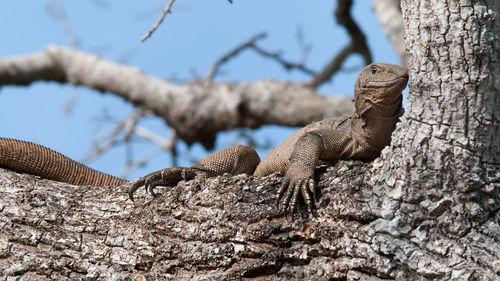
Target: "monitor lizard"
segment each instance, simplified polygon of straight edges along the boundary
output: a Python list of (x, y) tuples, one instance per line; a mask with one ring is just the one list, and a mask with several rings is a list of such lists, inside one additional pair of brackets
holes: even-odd
[(175, 186), (180, 180), (189, 180), (199, 176), (211, 177), (228, 173), (234, 175), (244, 173), (262, 177), (276, 172), (285, 176), (277, 194), (278, 206), (281, 210), (295, 212), (301, 195), (309, 211), (314, 208), (315, 192), (314, 171), (319, 164), (334, 162), (341, 159), (372, 160), (379, 156), (382, 149), (390, 143), (391, 135), (399, 118), (403, 114), (402, 101), (402, 90), (406, 87), (408, 80), (408, 69), (402, 66), (380, 63), (373, 63), (362, 69), (355, 82), (354, 89), (355, 112), (351, 116), (327, 119), (313, 123), (297, 131), (268, 153), (262, 162), (253, 147), (242, 145), (231, 146), (205, 157), (190, 167), (177, 167), (162, 169), (130, 182), (90, 168), (46, 147), (29, 142), (4, 138), (0, 138), (0, 166), (40, 176), (44, 178), (77, 185), (90, 185), (113, 186), (130, 184), (129, 197), (133, 201), (133, 193), (143, 185), (151, 194), (156, 186)]

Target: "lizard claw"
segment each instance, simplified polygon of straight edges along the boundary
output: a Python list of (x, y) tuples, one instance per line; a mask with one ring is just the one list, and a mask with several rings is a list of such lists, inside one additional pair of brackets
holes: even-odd
[[(301, 193), (307, 206), (308, 210), (311, 214), (314, 208), (314, 203), (316, 196), (316, 188), (315, 183), (313, 179), (308, 179), (310, 180), (305, 180), (303, 184), (301, 186)], [(312, 193), (312, 197), (310, 193), (310, 191)]]
[(293, 192), (292, 196), (290, 200), (289, 208), (291, 209), (292, 214), (295, 213), (298, 201), (299, 193), (300, 189), (301, 191), (302, 182), (305, 180), (299, 179), (295, 184), (293, 187)]
[(301, 195), (306, 204), (308, 211), (312, 213), (313, 212), (316, 195), (316, 188), (315, 184), (314, 179), (310, 178), (292, 178), (285, 176), (284, 180), (277, 193), (277, 207), (286, 214), (289, 212), (293, 215), (296, 211), (299, 201), (300, 194)]
[(134, 202), (134, 195), (135, 191), (139, 189), (142, 186), (144, 186), (147, 192), (153, 196), (153, 197), (156, 196), (154, 189), (158, 184), (152, 183), (149, 179), (151, 174), (149, 174), (144, 177), (137, 179), (132, 182), (128, 192), (130, 200)]
[(142, 186), (145, 185), (145, 180), (144, 178), (140, 178), (138, 179), (137, 179), (132, 182), (128, 192), (129, 197), (131, 201), (134, 201), (134, 199), (133, 195), (137, 189), (138, 189)]
[(276, 207), (279, 208), (280, 206), (280, 199), (281, 199), (290, 183), (290, 179), (287, 177), (285, 177), (282, 184), (279, 189), (277, 193), (277, 203)]
[(154, 189), (155, 189), (157, 185), (155, 184), (150, 183), (146, 178), (146, 180), (144, 185), (145, 187), (147, 192), (153, 196), (154, 198), (156, 195), (155, 191), (154, 193)]
[(129, 197), (133, 202), (134, 198), (133, 195), (137, 189), (143, 186), (145, 187), (147, 192), (151, 194), (152, 196), (156, 196), (154, 190), (156, 186), (175, 186), (179, 181), (184, 180), (188, 180), (193, 179), (197, 172), (194, 168), (178, 167), (173, 168), (169, 168), (160, 170), (149, 174), (141, 178), (134, 180), (131, 184), (131, 186), (128, 192), (129, 193)]

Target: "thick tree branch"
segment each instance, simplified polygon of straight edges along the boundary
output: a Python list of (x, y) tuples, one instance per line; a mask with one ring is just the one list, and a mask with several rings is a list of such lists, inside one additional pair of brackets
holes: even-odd
[[(24, 280), (67, 279), (129, 279), (133, 280), (182, 279), (195, 279), (233, 280), (242, 278), (324, 280), (421, 280), (425, 279), (448, 280), (455, 278), (493, 280), (498, 273), (499, 251), (499, 210), (491, 210), (481, 215), (482, 221), (474, 221), (478, 217), (468, 217), (469, 229), (458, 238), (440, 229), (456, 218), (445, 210), (463, 204), (461, 197), (452, 197), (443, 202), (428, 202), (423, 208), (419, 200), (408, 202), (406, 197), (396, 197), (366, 185), (363, 174), (371, 167), (358, 161), (342, 161), (333, 167), (319, 169), (318, 182), (321, 192), (317, 217), (296, 216), (294, 220), (287, 219), (276, 210), (274, 194), (282, 178), (275, 175), (263, 178), (256, 178), (243, 175), (233, 177), (225, 176), (209, 179), (198, 179), (180, 184), (176, 187), (163, 189), (154, 200), (141, 189), (135, 203), (130, 202), (125, 188), (73, 186), (49, 181), (0, 169), (0, 276), (18, 276)], [(413, 186), (407, 192), (423, 191), (419, 186)], [(487, 197), (479, 201), (472, 199), (475, 204), (487, 203)], [(467, 214), (455, 214), (463, 220)]]
[(220, 131), (243, 127), (255, 128), (267, 124), (274, 124), (290, 126), (303, 126), (313, 121), (352, 113), (353, 107), (351, 100), (345, 97), (327, 97), (319, 95), (309, 88), (289, 82), (266, 80), (249, 83), (205, 83), (200, 81), (181, 85), (175, 85), (165, 81), (151, 77), (143, 73), (139, 69), (106, 61), (97, 56), (55, 46), (50, 46), (44, 51), (36, 54), (0, 60), (0, 85), (27, 85), (40, 80), (81, 85), (100, 91), (113, 93), (138, 106), (151, 110), (154, 114), (163, 118), (176, 132), (179, 138), (189, 143), (200, 142), (207, 148), (213, 147), (215, 137)]
[(340, 53), (336, 55), (330, 63), (326, 65), (324, 69), (310, 81), (304, 85), (314, 88), (316, 88), (330, 79), (340, 68), (345, 59), (351, 54), (356, 53), (360, 54), (363, 58), (366, 65), (372, 63), (372, 57), (366, 41), (366, 39), (363, 33), (351, 16), (350, 11), (352, 4), (352, 0), (338, 0), (337, 7), (335, 14), (337, 23), (344, 26), (348, 32), (351, 38), (350, 42)]

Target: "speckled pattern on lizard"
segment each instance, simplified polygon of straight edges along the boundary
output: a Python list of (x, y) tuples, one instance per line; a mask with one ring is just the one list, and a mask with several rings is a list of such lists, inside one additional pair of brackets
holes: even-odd
[(265, 176), (276, 172), (284, 175), (283, 182), (277, 193), (279, 208), (287, 212), (295, 212), (301, 196), (310, 212), (314, 208), (315, 192), (314, 171), (319, 164), (332, 163), (341, 159), (349, 159), (370, 161), (379, 156), (382, 149), (390, 143), (391, 135), (403, 111), (402, 104), (402, 90), (406, 87), (408, 80), (408, 69), (402, 66), (380, 63), (374, 63), (365, 67), (358, 76), (354, 85), (354, 95), (355, 111), (353, 115), (340, 118), (325, 119), (311, 124), (297, 131), (276, 147), (261, 161), (258, 155), (252, 147), (243, 145), (232, 146), (206, 156), (191, 167), (178, 167), (162, 169), (130, 182), (92, 169), (48, 148), (29, 142), (4, 138), (0, 138), (0, 166), (40, 176), (44, 178), (77, 185), (93, 185), (114, 186), (124, 184), (130, 185), (129, 195), (132, 200), (134, 192), (143, 185), (151, 194), (156, 186), (175, 186), (180, 180), (189, 180), (201, 175), (210, 177), (228, 173), (233, 175), (245, 173), (257, 176)]

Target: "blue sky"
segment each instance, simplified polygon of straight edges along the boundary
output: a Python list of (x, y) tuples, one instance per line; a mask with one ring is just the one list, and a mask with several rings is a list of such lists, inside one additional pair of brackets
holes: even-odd
[[(175, 77), (181, 81), (191, 79), (194, 75), (203, 76), (217, 59), (231, 49), (256, 34), (265, 31), (268, 35), (259, 45), (270, 51), (281, 50), (286, 59), (296, 61), (301, 59), (301, 49), (297, 41), (297, 31), (300, 26), (305, 42), (312, 47), (306, 61), (309, 68), (320, 70), (349, 40), (344, 29), (336, 25), (332, 16), (336, 1), (260, 0), (247, 1), (235, 0), (232, 5), (224, 0), (201, 1), (189, 0), (176, 0), (173, 10), (159, 28), (144, 44), (138, 41), (154, 25), (161, 13), (161, 9), (155, 9), (158, 1), (107, 0), (79, 1), (60, 0), (73, 34), (78, 39), (80, 51), (96, 53), (109, 60), (132, 65), (155, 77)], [(113, 124), (104, 124), (96, 121), (104, 112), (118, 119), (130, 113), (133, 108), (127, 102), (108, 93), (99, 93), (85, 88), (46, 82), (38, 82), (26, 87), (8, 86), (0, 88), (0, 136), (33, 141), (56, 150), (76, 160), (80, 160), (90, 151), (92, 138), (111, 129)], [(38, 52), (51, 44), (71, 46), (62, 24), (52, 15), (46, 5), (52, 1), (1, 1), (0, 6), (0, 37), (0, 58)], [(260, 57), (250, 51), (246, 51), (225, 65), (219, 80), (236, 81), (252, 81), (269, 78), (299, 82), (309, 78), (298, 71), (287, 72), (278, 64)], [(353, 15), (365, 33), (375, 61), (401, 64), (383, 32), (371, 7), (371, 1), (355, 1)], [(124, 147), (117, 147), (87, 165), (117, 176), (124, 166), (125, 152)], [(360, 68), (337, 74), (333, 80), (320, 88), (320, 92), (327, 95), (336, 94), (351, 96), (354, 80)], [(279, 143), (294, 130), (273, 125), (252, 131), (259, 142)], [(126, 177), (132, 179), (171, 165), (169, 153), (161, 153), (144, 167)], [(157, 118), (149, 118), (140, 124), (166, 138), (173, 133), (164, 126), (164, 122)], [(188, 147), (181, 142), (178, 146), (180, 155), (187, 153), (198, 159), (209, 153), (198, 144)], [(232, 144), (238, 133), (229, 132), (218, 135), (216, 150)], [(154, 147), (141, 141), (134, 148), (133, 154), (140, 156)], [(362, 65), (360, 56), (352, 56), (342, 66), (347, 69)], [(64, 107), (72, 97), (77, 97), (71, 113), (65, 112)], [(190, 161), (182, 160), (180, 165), (189, 165)], [(262, 158), (267, 151), (259, 151)]]

